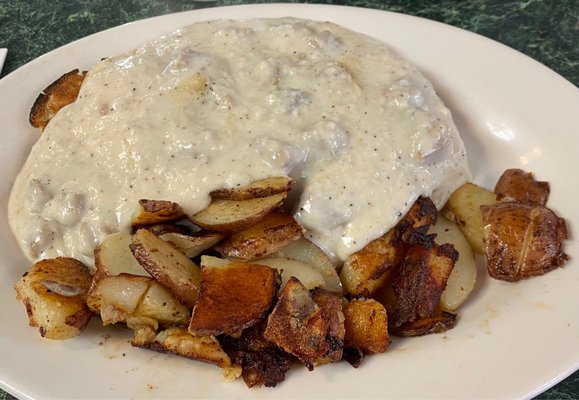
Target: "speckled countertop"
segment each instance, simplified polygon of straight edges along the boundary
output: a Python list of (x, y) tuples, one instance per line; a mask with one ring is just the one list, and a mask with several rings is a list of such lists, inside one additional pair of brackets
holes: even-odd
[[(551, 68), (575, 85), (579, 87), (579, 0), (529, 0), (515, 1), (483, 0), (385, 0), (381, 1), (365, 0), (328, 0), (313, 2), (346, 5), (387, 10), (409, 14), (439, 21), (478, 33), (503, 43), (526, 54)], [(197, 1), (187, 0), (65, 0), (48, 2), (43, 0), (0, 0), (0, 48), (6, 47), (9, 51), (1, 78), (37, 57), (59, 46), (101, 30), (132, 21), (158, 15), (200, 8), (238, 4), (261, 3), (257, 1), (237, 0)], [(579, 372), (537, 397), (543, 399), (579, 399)], [(10, 395), (0, 390), (0, 400), (13, 399)], [(291, 1), (297, 3), (304, 1)]]

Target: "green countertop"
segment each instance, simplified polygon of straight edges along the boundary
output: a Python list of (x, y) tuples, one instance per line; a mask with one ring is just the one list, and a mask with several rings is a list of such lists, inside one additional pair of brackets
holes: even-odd
[[(575, 85), (579, 87), (579, 0), (533, 0), (511, 1), (489, 0), (385, 0), (381, 1), (365, 0), (327, 0), (314, 2), (319, 3), (349, 5), (399, 12), (439, 21), (481, 34), (505, 44), (530, 56), (558, 73)], [(148, 17), (193, 9), (238, 4), (262, 3), (271, 1), (224, 0), (212, 1), (174, 0), (67, 0), (48, 1), (38, 0), (0, 0), (0, 48), (6, 47), (9, 51), (1, 78), (42, 54), (69, 42), (110, 27)], [(579, 372), (576, 372), (567, 379), (540, 395), (539, 399), (579, 399)], [(0, 400), (13, 399), (10, 395), (0, 390)], [(305, 1), (291, 1), (297, 3)]]

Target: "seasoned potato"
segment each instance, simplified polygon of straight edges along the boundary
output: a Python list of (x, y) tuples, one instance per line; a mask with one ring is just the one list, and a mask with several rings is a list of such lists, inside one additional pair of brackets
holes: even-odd
[(262, 219), (254, 225), (244, 230), (234, 233), (228, 238), (216, 245), (215, 249), (225, 257), (242, 260), (249, 261), (262, 258), (281, 249), (287, 245), (303, 236), (303, 229), (290, 214), (274, 211), (268, 214)]
[(291, 243), (280, 250), (270, 255), (271, 258), (288, 258), (300, 261), (318, 270), (324, 278), (324, 289), (339, 293), (343, 291), (341, 282), (335, 267), (328, 256), (317, 246), (305, 238), (302, 238)]
[(160, 324), (164, 326), (178, 325), (182, 326), (188, 323), (190, 314), (188, 308), (179, 302), (171, 293), (152, 278), (125, 274), (113, 276), (107, 276), (97, 282), (95, 286), (87, 298), (87, 304), (92, 311), (100, 315), (104, 325), (122, 322), (133, 322), (137, 319), (146, 319), (154, 321), (154, 325)]
[(30, 112), (29, 121), (31, 125), (43, 131), (48, 123), (60, 109), (69, 104), (74, 102), (78, 96), (82, 84), (86, 75), (86, 71), (80, 72), (77, 68), (63, 75), (47, 87), (37, 98)]
[(216, 244), (223, 238), (223, 235), (218, 233), (208, 233), (198, 236), (193, 236), (175, 232), (168, 232), (159, 235), (159, 238), (171, 243), (181, 251), (188, 257), (191, 258), (195, 257)]
[(272, 177), (256, 181), (248, 185), (235, 188), (214, 190), (210, 193), (213, 198), (239, 201), (252, 199), (262, 197), (267, 197), (282, 193), (287, 193), (293, 188), (294, 182), (290, 177)]
[(131, 243), (132, 235), (125, 233), (115, 233), (106, 237), (104, 241), (95, 249), (95, 268), (94, 280), (98, 282), (103, 276), (116, 275), (123, 273), (144, 276), (151, 276), (138, 262), (134, 257), (129, 247)]
[(171, 327), (160, 332), (148, 342), (142, 343), (133, 343), (135, 346), (163, 353), (168, 353), (217, 365), (222, 369), (223, 376), (228, 380), (233, 380), (241, 375), (241, 366), (233, 365), (229, 357), (223, 350), (218, 340), (213, 336), (193, 336), (183, 328)]
[(550, 187), (548, 182), (535, 181), (533, 174), (519, 169), (506, 169), (499, 179), (493, 192), (497, 195), (497, 199), (501, 201), (515, 201), (533, 205), (545, 206), (549, 197)]
[(446, 287), (443, 292), (440, 299), (440, 305), (442, 309), (449, 311), (455, 311), (464, 302), (475, 286), (477, 274), (477, 264), (472, 250), (469, 243), (462, 232), (457, 225), (441, 215), (435, 225), (430, 227), (429, 233), (433, 233), (437, 235), (435, 241), (440, 244), (448, 243), (452, 244), (458, 253), (458, 258), (448, 279)]
[(344, 306), (345, 342), (345, 346), (359, 350), (366, 354), (385, 352), (390, 343), (388, 332), (388, 322), (386, 309), (378, 301), (371, 299), (357, 300), (355, 299)]
[(191, 333), (198, 336), (217, 335), (224, 333), (233, 334), (256, 323), (264, 317), (270, 309), (276, 297), (279, 286), (279, 271), (266, 266), (233, 261), (225, 265), (211, 267), (203, 266), (201, 272), (201, 285), (198, 300), (194, 307), (189, 327)]
[(567, 238), (567, 233), (565, 221), (548, 208), (520, 203), (506, 202), (482, 207), (482, 218), (484, 225), (484, 240), (488, 271), (491, 277), (508, 281), (513, 281), (544, 274), (564, 264), (569, 257), (562, 251), (562, 241)]
[(393, 327), (392, 331), (395, 335), (402, 336), (420, 336), (435, 333), (442, 333), (454, 327), (457, 319), (457, 315), (453, 313), (443, 311), (439, 314), (431, 317), (426, 317), (413, 321), (409, 321), (402, 324), (402, 325)]
[(134, 226), (150, 225), (179, 220), (185, 215), (180, 205), (174, 202), (163, 200), (155, 200), (141, 199), (139, 201), (139, 205), (132, 218), (131, 223)]
[(319, 270), (309, 265), (297, 260), (286, 258), (277, 258), (270, 257), (253, 261), (251, 263), (265, 265), (276, 269), (281, 272), (282, 288), (291, 277), (295, 277), (308, 289), (312, 289), (320, 287), (324, 287), (325, 283), (324, 277)]
[(18, 300), (23, 302), (27, 310), (30, 326), (39, 328), (41, 336), (50, 339), (67, 339), (79, 335), (89, 321), (92, 314), (85, 303), (85, 296), (93, 279), (87, 266), (74, 259), (69, 258), (44, 259), (34, 264), (15, 286)]
[(455, 191), (451, 196), (441, 212), (446, 217), (457, 224), (464, 234), (474, 251), (481, 253), (485, 252), (482, 239), (482, 232), (483, 228), (480, 207), (482, 206), (496, 203), (497, 199), (495, 194), (472, 183), (466, 183)]
[(179, 300), (190, 307), (194, 306), (198, 294), (200, 281), (200, 272), (199, 267), (179, 250), (169, 243), (159, 238), (152, 233), (145, 229), (139, 229), (132, 239), (130, 249), (137, 260), (143, 267), (148, 272), (160, 283), (174, 293)]
[(214, 199), (207, 208), (196, 214), (190, 217), (192, 222), (201, 227), (211, 231), (229, 233), (242, 230), (250, 227), (266, 216), (272, 210), (280, 206), (287, 195), (287, 191), (267, 197), (263, 197), (240, 201), (232, 200)]

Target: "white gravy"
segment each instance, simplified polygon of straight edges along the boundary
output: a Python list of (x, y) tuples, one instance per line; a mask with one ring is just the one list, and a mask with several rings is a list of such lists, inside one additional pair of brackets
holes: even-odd
[(343, 260), (394, 225), (419, 195), (430, 196), (441, 207), (450, 193), (469, 178), (464, 147), (449, 112), (426, 79), (410, 64), (390, 52), (382, 42), (332, 24), (287, 18), (239, 21), (213, 21), (194, 24), (145, 44), (131, 52), (99, 62), (89, 71), (76, 102), (64, 108), (52, 119), (31, 152), (12, 189), (9, 204), (9, 223), (24, 253), (31, 260), (61, 256), (74, 257), (92, 265), (94, 247), (112, 232), (129, 231), (131, 218), (139, 199), (165, 199), (177, 202), (191, 215), (208, 206), (210, 190), (241, 185), (270, 176), (289, 175), (298, 181), (299, 194), (294, 216), (307, 230), (306, 235), (336, 260)]

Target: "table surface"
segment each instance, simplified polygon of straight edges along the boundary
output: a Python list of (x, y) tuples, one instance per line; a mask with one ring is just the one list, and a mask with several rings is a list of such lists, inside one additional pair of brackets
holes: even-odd
[[(579, 87), (579, 0), (526, 0), (522, 1), (454, 0), (329, 0), (319, 1), (315, 3), (350, 5), (404, 13), (439, 21), (486, 36), (524, 53), (555, 71), (575, 85)], [(196, 1), (192, 0), (73, 0), (54, 2), (39, 0), (0, 0), (0, 48), (6, 47), (9, 51), (0, 78), (39, 56), (66, 43), (117, 25), (158, 15), (201, 8), (239, 4), (264, 3), (272, 1), (224, 0)], [(579, 371), (536, 398), (542, 399), (579, 399)], [(11, 395), (0, 390), (0, 400), (13, 399)], [(298, 4), (309, 1), (290, 1)]]

